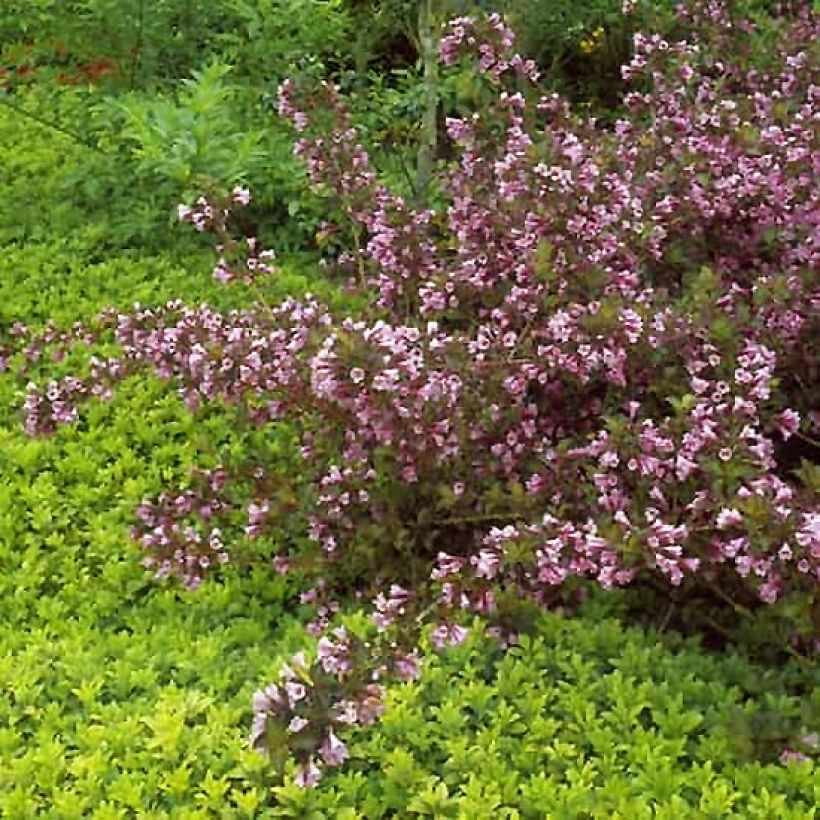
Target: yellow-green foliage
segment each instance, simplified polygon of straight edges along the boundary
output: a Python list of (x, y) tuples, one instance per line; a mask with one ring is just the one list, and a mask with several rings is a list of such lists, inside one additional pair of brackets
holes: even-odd
[[(221, 582), (191, 596), (152, 581), (128, 535), (134, 507), (141, 498), (186, 477), (189, 466), (243, 445), (224, 413), (196, 421), (162, 385), (149, 379), (134, 380), (110, 405), (94, 404), (80, 424), (47, 440), (27, 438), (18, 413), (21, 383), (13, 372), (23, 361), (18, 355), (0, 378), (0, 816), (9, 818), (54, 817), (256, 817), (257, 807), (269, 801), (264, 759), (246, 749), (251, 693), (273, 670), (289, 627), (301, 641), (301, 628), (285, 611), (285, 587), (263, 570), (225, 571)], [(11, 323), (21, 320), (36, 330), (51, 319), (64, 328), (110, 304), (157, 303), (181, 293), (191, 299), (216, 298), (227, 304), (241, 300), (242, 292), (219, 290), (210, 280), (207, 262), (189, 246), (160, 256), (141, 255), (126, 249), (101, 253), (99, 226), (67, 198), (58, 180), (84, 160), (84, 149), (49, 131), (0, 116), (2, 254), (0, 258), (0, 343), (6, 342)], [(276, 291), (305, 290), (306, 279), (284, 272)], [(42, 361), (35, 366), (40, 374), (60, 373), (60, 365)], [(187, 252), (187, 267), (172, 260)]]
[[(804, 820), (814, 817), (820, 789), (812, 763), (785, 765), (759, 762), (772, 713), (799, 721), (809, 719), (811, 705), (779, 692), (783, 679), (732, 655), (716, 660), (686, 645), (673, 650), (652, 636), (591, 615), (572, 619), (546, 614), (535, 633), (503, 656), (487, 642), (476, 639), (439, 660), (428, 660), (421, 682), (393, 690), (382, 724), (350, 744), (353, 761), (314, 794), (286, 786), (277, 792), (292, 817), (449, 817), (473, 820), (503, 818), (621, 818), (625, 820), (705, 818), (786, 818)], [(813, 697), (815, 727), (820, 696)]]

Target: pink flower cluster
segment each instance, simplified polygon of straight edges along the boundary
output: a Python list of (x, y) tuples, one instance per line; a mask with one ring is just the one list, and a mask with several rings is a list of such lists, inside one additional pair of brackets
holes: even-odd
[(379, 681), (389, 670), (402, 681), (416, 680), (420, 674), (421, 662), (417, 653), (397, 650), (394, 644), (388, 643), (379, 648), (388, 663), (371, 665), (379, 650), (349, 633), (344, 627), (335, 627), (318, 640), (315, 661), (311, 662), (304, 653), (298, 653), (281, 668), (278, 681), (255, 693), (253, 697), (254, 718), (250, 739), (252, 745), (261, 751), (269, 751), (271, 741), (298, 748), (299, 768), (295, 783), (305, 787), (315, 787), (322, 775), (322, 767), (338, 767), (350, 756), (347, 747), (336, 734), (343, 728), (355, 725), (365, 726), (373, 724), (383, 713), (385, 689)]
[[(261, 751), (268, 751), (270, 722), (285, 725), (287, 734), (294, 737), (306, 736), (316, 732), (311, 709), (313, 705), (309, 696), (312, 685), (308, 661), (303, 653), (296, 653), (288, 664), (282, 665), (280, 685), (271, 684), (253, 695), (254, 717), (250, 740), (254, 747)], [(324, 728), (320, 731), (321, 739), (318, 745), (318, 753), (322, 762), (329, 766), (340, 766), (349, 756), (348, 749), (331, 728)], [(321, 778), (320, 765), (312, 754), (301, 763), (296, 779), (297, 786), (314, 787)], [(357, 704), (350, 704), (358, 719), (370, 715), (375, 721), (376, 711), (370, 702), (364, 700)], [(340, 642), (347, 637), (338, 629)], [(324, 655), (323, 660), (330, 656)]]
[(215, 249), (218, 255), (218, 260), (213, 270), (214, 279), (224, 284), (237, 280), (251, 285), (257, 278), (275, 273), (273, 262), (276, 254), (271, 250), (262, 248), (256, 237), (246, 237), (241, 241), (234, 239), (230, 225), (232, 213), (238, 208), (243, 208), (250, 204), (251, 196), (249, 189), (238, 186), (233, 189), (230, 198), (215, 199), (202, 196), (192, 205), (179, 204), (178, 209), (178, 220), (193, 225), (197, 231), (212, 234), (216, 240)]
[(137, 523), (132, 531), (132, 537), (141, 543), (149, 554), (143, 561), (144, 566), (154, 569), (156, 578), (164, 578), (170, 575), (177, 576), (187, 589), (196, 589), (201, 583), (205, 572), (213, 565), (225, 564), (231, 559), (219, 527), (210, 525), (205, 533), (194, 525), (194, 521), (210, 522), (227, 508), (221, 494), (227, 479), (227, 473), (221, 468), (209, 471), (194, 471), (192, 489), (176, 495), (162, 493), (156, 503), (146, 500), (137, 508)]
[(19, 321), (12, 324), (8, 331), (12, 345), (0, 347), (0, 372), (5, 372), (8, 368), (10, 357), (17, 352), (21, 353), (23, 361), (17, 372), (17, 376), (24, 376), (31, 365), (41, 360), (48, 349), (53, 348), (50, 352), (51, 359), (57, 363), (64, 360), (72, 346), (79, 344), (89, 345), (96, 341), (100, 329), (106, 326), (114, 314), (110, 309), (100, 312), (93, 324), (89, 325), (79, 321), (74, 323), (70, 330), (63, 330), (50, 321), (44, 329), (36, 334), (32, 334), (28, 327)]
[(519, 72), (533, 82), (538, 80), (538, 72), (533, 60), (526, 60), (512, 51), (516, 36), (512, 30), (498, 13), (491, 13), (481, 25), (477, 26), (471, 18), (463, 17), (452, 20), (440, 42), (440, 56), (444, 65), (452, 65), (465, 53), (477, 53), (479, 70), (497, 79), (510, 70)]

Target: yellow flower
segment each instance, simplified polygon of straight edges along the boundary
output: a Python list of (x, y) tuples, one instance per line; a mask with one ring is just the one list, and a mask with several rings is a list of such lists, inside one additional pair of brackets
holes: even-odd
[(589, 37), (580, 41), (580, 49), (585, 54), (590, 54), (600, 46), (605, 34), (605, 29), (601, 26), (599, 26), (592, 31)]

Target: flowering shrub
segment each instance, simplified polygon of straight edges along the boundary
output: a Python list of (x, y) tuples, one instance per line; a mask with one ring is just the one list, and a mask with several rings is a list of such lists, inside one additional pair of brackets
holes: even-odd
[[(92, 363), (91, 375), (28, 388), (27, 429), (46, 432), (75, 418), (78, 398), (109, 395), (113, 383), (145, 366), (176, 383), (190, 408), (215, 400), (236, 406), (250, 425), (287, 421), (300, 429), (304, 474), (271, 478), (261, 466), (242, 473), (242, 499), (251, 483), (246, 536), (257, 539), (298, 510), (306, 511), (310, 546), (275, 556), (275, 571), (312, 573), (320, 581), (302, 597), (317, 604), (318, 658), (297, 657), (254, 701), (253, 742), (262, 749), (291, 748), (303, 765), (297, 780), (308, 786), (349, 754), (338, 734), (345, 725), (376, 720), (386, 674), (412, 680), (420, 671), (412, 646), (428, 622), (434, 646), (456, 645), (466, 637), (458, 613), (485, 615), (502, 643), (516, 640), (509, 630), (523, 600), (543, 607), (588, 578), (608, 589), (651, 577), (685, 589), (707, 587), (734, 601), (816, 600), (820, 547), (816, 468), (807, 462), (795, 481), (784, 446), (817, 428), (810, 396), (818, 375), (809, 340), (817, 327), (818, 291), (817, 86), (810, 54), (820, 30), (808, 11), (781, 23), (773, 66), (761, 72), (744, 64), (745, 43), (753, 31), (716, 2), (680, 11), (698, 38), (669, 44), (659, 36), (637, 35), (625, 76), (639, 87), (624, 100), (630, 115), (608, 130), (575, 115), (557, 95), (537, 99), (535, 65), (512, 52), (513, 35), (500, 18), (453, 20), (440, 43), (445, 65), (472, 59), (494, 99), (485, 109), (446, 121), (459, 160), (440, 174), (445, 208), (417, 208), (380, 184), (335, 88), (286, 82), (280, 90), (280, 111), (302, 135), (296, 146), (314, 184), (335, 192), (361, 242), (337, 259), (370, 302), (360, 318), (340, 318), (313, 297), (225, 314), (176, 302), (107, 319), (122, 354)], [(217, 522), (231, 505), (231, 467), (181, 496), (143, 504), (136, 532), (159, 576), (174, 574), (195, 587), (209, 567), (231, 557)], [(216, 226), (224, 281), (269, 268), (252, 241), (248, 261), (236, 261), (242, 245), (226, 241), (223, 205), (203, 200), (179, 213), (198, 227)], [(351, 587), (375, 597), (371, 623), (356, 634), (332, 625), (337, 592)], [(247, 192), (237, 191), (232, 207), (245, 204)]]

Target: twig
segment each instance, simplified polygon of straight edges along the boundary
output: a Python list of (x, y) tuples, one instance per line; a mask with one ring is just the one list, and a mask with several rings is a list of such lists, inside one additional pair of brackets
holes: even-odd
[(458, 517), (434, 520), (433, 525), (457, 525), (477, 522), (509, 520), (511, 515), (498, 512), (500, 513), (492, 513), (478, 514), (471, 516)]
[(815, 439), (805, 434), (798, 430), (799, 431), (795, 431), (794, 435), (810, 444), (815, 447), (820, 447), (820, 440)]
[(138, 6), (137, 29), (135, 43), (132, 52), (132, 60), (129, 75), (129, 89), (133, 91), (136, 79), (136, 75), (140, 64), (143, 46), (145, 18), (145, 0), (138, 0)]
[(750, 619), (754, 614), (746, 607), (732, 599), (729, 595), (718, 586), (713, 583), (709, 583), (707, 587), (733, 608), (736, 613)]
[(658, 629), (660, 633), (663, 633), (668, 625), (672, 614), (675, 608), (676, 604), (673, 600), (669, 606), (664, 616)]

